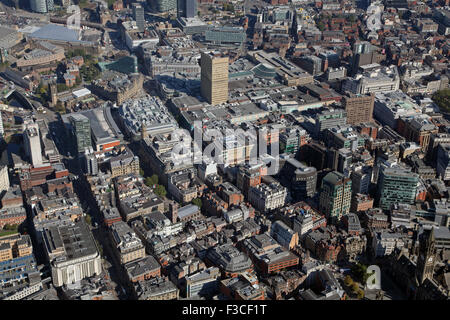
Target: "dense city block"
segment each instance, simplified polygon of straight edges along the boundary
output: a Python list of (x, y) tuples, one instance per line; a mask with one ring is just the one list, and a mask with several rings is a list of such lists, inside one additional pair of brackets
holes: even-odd
[[(450, 287), (450, 67), (450, 0), (94, 0), (0, 0), (0, 300), (448, 300)], [(251, 315), (252, 305), (240, 308)]]

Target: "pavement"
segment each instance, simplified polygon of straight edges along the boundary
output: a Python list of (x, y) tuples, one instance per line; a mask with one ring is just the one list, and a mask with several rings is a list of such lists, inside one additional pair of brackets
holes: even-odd
[(126, 299), (130, 294), (125, 286), (125, 295), (123, 291), (124, 283), (121, 275), (122, 271), (114, 259), (113, 253), (109, 239), (107, 230), (102, 225), (102, 219), (92, 196), (88, 191), (87, 182), (84, 178), (76, 155), (76, 151), (73, 144), (68, 143), (69, 138), (61, 121), (58, 114), (45, 107), (46, 113), (36, 113), (37, 119), (45, 119), (48, 123), (50, 133), (53, 137), (58, 150), (67, 169), (72, 173), (79, 177), (73, 181), (74, 190), (81, 202), (85, 212), (89, 212), (92, 218), (92, 222), (96, 222), (98, 225), (97, 229), (91, 226), (91, 230), (95, 239), (99, 242), (103, 249), (103, 269), (105, 273), (110, 280), (112, 285), (115, 289), (117, 296), (121, 299)]
[[(407, 300), (407, 298), (394, 282), (385, 272), (381, 271), (381, 290), (383, 294), (383, 300)], [(365, 289), (365, 297), (370, 300), (376, 300), (376, 296), (379, 290), (373, 290)]]

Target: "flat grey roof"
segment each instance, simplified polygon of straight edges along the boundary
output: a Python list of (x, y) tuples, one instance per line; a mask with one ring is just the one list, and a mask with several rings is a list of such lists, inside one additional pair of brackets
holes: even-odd
[(82, 219), (72, 225), (68, 226), (59, 227), (58, 230), (64, 245), (64, 249), (67, 256), (68, 260), (76, 259), (85, 256), (97, 253), (97, 249), (91, 233), (86, 223)]

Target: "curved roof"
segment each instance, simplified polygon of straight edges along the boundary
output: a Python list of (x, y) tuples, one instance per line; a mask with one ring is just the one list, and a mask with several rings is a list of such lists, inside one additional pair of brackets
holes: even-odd
[(255, 74), (255, 76), (266, 79), (272, 79), (276, 77), (276, 73), (274, 69), (270, 66), (266, 64), (262, 63), (259, 64), (250, 70)]

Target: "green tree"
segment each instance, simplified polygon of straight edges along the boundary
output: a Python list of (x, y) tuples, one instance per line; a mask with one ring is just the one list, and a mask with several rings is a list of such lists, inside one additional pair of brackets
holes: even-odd
[(153, 184), (150, 178), (151, 177), (146, 177), (144, 181), (145, 185), (149, 187), (153, 187)]
[(164, 186), (162, 185), (157, 185), (154, 190), (154, 193), (161, 197), (165, 197), (167, 193), (167, 192)]
[(354, 283), (353, 280), (350, 275), (347, 275), (344, 279), (344, 283), (346, 286), (350, 286)]
[(150, 178), (153, 184), (158, 184), (159, 180), (158, 176), (155, 174), (153, 174)]
[(151, 175), (153, 176), (147, 177), (145, 179), (145, 184), (150, 187), (153, 187), (153, 185), (157, 185), (158, 184), (158, 180), (159, 180), (157, 175), (155, 174)]
[(140, 175), (143, 176), (145, 175), (145, 173), (143, 169), (141, 167), (139, 170)]
[(316, 23), (317, 27), (320, 31), (323, 31), (325, 28), (325, 24), (321, 21), (320, 20), (317, 24)]
[(80, 73), (82, 77), (83, 77), (85, 81), (89, 82), (96, 79), (100, 76), (101, 73), (97, 66), (96, 66), (94, 62), (88, 62), (80, 68)]
[(4, 227), (5, 230), (13, 231), (18, 229), (18, 225), (6, 224)]
[(364, 290), (360, 289), (357, 291), (357, 298), (359, 299), (363, 299), (365, 295), (365, 294)]
[(352, 23), (353, 23), (357, 20), (356, 19), (354, 15), (350, 15), (348, 18), (348, 21)]
[(57, 86), (57, 90), (58, 92), (62, 92), (68, 90), (68, 88), (66, 84), (62, 83), (58, 83)]
[(40, 85), (39, 83), (38, 92), (39, 93), (42, 95), (45, 95), (47, 93), (47, 89), (43, 85), (42, 82)]
[(58, 101), (55, 107), (55, 111), (63, 114), (66, 111), (64, 106), (62, 102), (60, 101)]
[(450, 88), (441, 90), (435, 92), (432, 97), (433, 101), (437, 104), (440, 109), (445, 112), (450, 112)]
[(361, 282), (364, 285), (366, 283), (367, 279), (370, 275), (367, 272), (367, 267), (368, 266), (358, 263), (354, 265), (353, 264), (352, 271), (353, 275), (355, 276), (357, 280)]
[(90, 215), (88, 214), (86, 214), (85, 219), (86, 223), (89, 225), (93, 224), (92, 223), (92, 219)]
[(193, 204), (197, 206), (201, 209), (202, 205), (202, 200), (200, 198), (196, 198), (192, 200), (192, 204)]
[(356, 294), (358, 292), (359, 288), (359, 287), (358, 283), (354, 282), (353, 282), (351, 286), (352, 290), (352, 292)]
[(234, 5), (231, 3), (225, 3), (223, 6), (224, 11), (234, 12)]

